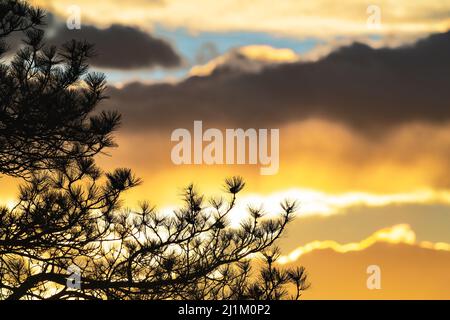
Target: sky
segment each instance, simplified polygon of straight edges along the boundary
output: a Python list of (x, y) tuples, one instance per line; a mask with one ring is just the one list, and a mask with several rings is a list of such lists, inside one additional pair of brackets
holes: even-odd
[[(141, 200), (149, 200), (164, 211), (178, 205), (181, 188), (191, 182), (208, 195), (221, 194), (224, 177), (242, 175), (247, 183), (231, 218), (235, 224), (245, 216), (246, 204), (262, 204), (269, 214), (279, 213), (279, 201), (287, 197), (301, 202), (298, 214), (279, 243), (282, 251), (281, 266), (305, 265), (313, 285), (302, 298), (309, 299), (450, 299), (450, 89), (450, 1), (372, 1), (232, 0), (209, 1), (205, 0), (32, 0), (50, 13), (48, 41), (57, 44), (72, 38), (85, 39), (96, 44), (97, 56), (91, 61), (92, 69), (107, 74), (109, 98), (99, 108), (119, 110), (124, 118), (122, 127), (115, 135), (119, 146), (97, 160), (103, 168), (130, 167), (145, 183), (126, 194), (125, 204), (133, 208)], [(193, 130), (194, 120), (202, 120), (204, 128), (280, 129), (279, 170), (276, 175), (260, 175), (260, 165), (175, 165), (171, 160), (171, 133), (178, 128)], [(381, 288), (369, 290), (367, 267), (380, 266)], [(4, 188), (0, 201), (11, 202), (16, 194), (15, 188)], [(67, 24), (78, 11), (82, 29), (69, 30)], [(15, 180), (2, 176), (2, 185), (15, 185)]]

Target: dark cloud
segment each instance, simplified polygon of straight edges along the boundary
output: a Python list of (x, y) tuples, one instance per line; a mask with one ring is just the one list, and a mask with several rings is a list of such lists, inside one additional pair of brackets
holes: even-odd
[[(102, 29), (89, 25), (82, 25), (80, 29), (76, 29), (72, 30), (68, 29), (64, 21), (50, 12), (48, 12), (45, 19), (46, 23), (47, 44), (51, 44), (59, 46), (68, 41), (74, 39), (83, 41), (84, 39), (95, 46), (96, 56), (90, 61), (93, 66), (117, 69), (125, 69), (148, 68), (159, 66), (167, 68), (177, 67), (181, 65), (182, 59), (170, 43), (162, 39), (157, 38), (143, 31), (133, 27), (120, 25), (113, 25), (106, 29)], [(9, 53), (11, 54), (17, 51), (26, 37), (22, 32), (15, 32), (5, 39), (8, 45)], [(154, 3), (164, 4), (158, 0)]]
[(387, 48), (373, 49), (363, 44), (356, 43), (338, 50), (316, 62), (302, 62), (268, 66), (258, 73), (241, 72), (223, 66), (217, 69), (209, 76), (189, 78), (177, 84), (152, 84), (133, 83), (121, 89), (112, 88), (110, 104), (125, 115), (125, 128), (171, 128), (189, 125), (193, 120), (198, 119), (213, 123), (251, 127), (274, 127), (286, 122), (313, 117), (319, 117), (339, 121), (363, 130), (380, 132), (395, 125), (411, 121), (440, 122), (450, 120), (450, 32), (430, 36), (410, 46), (391, 49)]
[(179, 66), (181, 62), (181, 58), (170, 44), (164, 40), (152, 36), (147, 33), (133, 27), (118, 25), (113, 25), (106, 29), (100, 29), (94, 26), (84, 25), (78, 30), (69, 30), (64, 25), (57, 28), (54, 37), (49, 40), (53, 43), (60, 44), (72, 39), (85, 40), (95, 45), (97, 56), (92, 60), (92, 64), (99, 67), (122, 69), (142, 68), (160, 66), (169, 68)]

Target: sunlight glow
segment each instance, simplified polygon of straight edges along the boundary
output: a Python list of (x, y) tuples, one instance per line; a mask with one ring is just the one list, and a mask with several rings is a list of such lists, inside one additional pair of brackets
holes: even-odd
[(250, 195), (242, 197), (239, 201), (236, 209), (231, 212), (230, 218), (233, 225), (238, 225), (241, 220), (245, 217), (245, 212), (248, 205), (258, 206), (262, 205), (264, 210), (271, 215), (275, 215), (280, 212), (280, 208), (279, 204), (285, 199), (296, 200), (299, 202), (298, 217), (319, 216), (328, 216), (341, 213), (344, 209), (357, 206), (379, 207), (396, 204), (414, 204), (437, 203), (450, 203), (450, 192), (444, 191), (420, 190), (410, 193), (384, 194), (376, 194), (360, 192), (352, 192), (337, 194), (332, 194), (310, 189), (293, 189), (282, 192), (279, 192), (267, 195)]

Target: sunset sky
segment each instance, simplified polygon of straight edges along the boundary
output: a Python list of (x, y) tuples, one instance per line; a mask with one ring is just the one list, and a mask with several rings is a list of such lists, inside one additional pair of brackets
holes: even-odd
[[(99, 108), (119, 110), (123, 116), (123, 125), (116, 135), (118, 147), (97, 159), (102, 168), (130, 167), (145, 182), (123, 198), (131, 208), (146, 199), (165, 211), (177, 205), (181, 188), (191, 182), (208, 195), (221, 194), (225, 177), (239, 174), (246, 179), (246, 187), (231, 218), (237, 224), (248, 204), (263, 204), (266, 212), (277, 214), (282, 198), (298, 199), (300, 203), (298, 214), (279, 243), (283, 254), (282, 265), (306, 265), (312, 286), (304, 295), (304, 299), (400, 299), (405, 298), (450, 299), (450, 135), (450, 0), (431, 1), (403, 0), (396, 1), (268, 0), (32, 0), (50, 13), (48, 41), (57, 44), (72, 38), (86, 39), (96, 45), (98, 56), (92, 60), (92, 69), (107, 74), (110, 98)], [(204, 128), (278, 128), (280, 132), (280, 166), (277, 175), (260, 176), (259, 165), (174, 165), (171, 160), (171, 132), (178, 128), (193, 129), (193, 120), (202, 120)], [(0, 201), (12, 203), (17, 193), (16, 181), (2, 176)], [(369, 290), (366, 286), (368, 265), (379, 265), (381, 272), (381, 290)], [(65, 22), (73, 12), (72, 4), (81, 8), (81, 30), (68, 30)], [(379, 8), (381, 21), (374, 24), (370, 17)]]

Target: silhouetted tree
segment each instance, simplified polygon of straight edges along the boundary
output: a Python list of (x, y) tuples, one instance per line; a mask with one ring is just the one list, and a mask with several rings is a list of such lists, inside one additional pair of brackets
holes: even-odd
[(41, 28), (44, 24), (44, 14), (42, 10), (34, 8), (23, 2), (12, 0), (0, 1), (0, 59), (4, 58), (7, 48), (4, 38), (18, 31), (24, 32), (24, 46), (15, 54), (10, 64), (1, 63), (0, 68), (0, 173), (29, 178), (32, 171), (56, 168), (61, 161), (76, 160), (92, 157), (104, 148), (114, 146), (110, 134), (119, 125), (120, 117), (117, 113), (107, 113), (91, 114), (96, 105), (104, 98), (105, 80), (103, 75), (95, 73), (85, 75), (88, 69), (87, 59), (93, 54), (92, 46), (86, 43), (73, 41), (69, 42), (58, 52), (55, 46), (45, 47), (43, 43), (44, 32)]
[[(93, 116), (94, 109), (104, 97), (105, 83), (104, 76), (97, 74), (86, 74), (88, 67), (86, 62), (93, 49), (86, 43), (71, 41), (60, 50), (43, 45), (43, 12), (24, 3), (11, 0), (0, 3), (0, 39), (14, 32), (25, 32), (24, 45), (9, 64), (2, 62), (0, 68), (0, 174), (26, 178), (21, 187), (17, 204), (12, 208), (0, 207), (0, 298), (5, 299), (279, 299), (288, 297), (287, 286), (292, 286), (294, 295), (290, 297), (297, 300), (308, 285), (304, 268), (282, 270), (274, 265), (279, 253), (273, 246), (293, 216), (297, 204), (287, 201), (282, 204), (282, 212), (278, 217), (270, 219), (263, 217), (261, 210), (249, 208), (249, 217), (237, 228), (230, 227), (226, 217), (236, 205), (236, 196), (244, 186), (242, 179), (237, 177), (227, 179), (225, 184), (227, 197), (207, 200), (190, 185), (184, 191), (184, 206), (170, 214), (158, 214), (155, 209), (145, 202), (137, 212), (121, 208), (120, 199), (122, 193), (140, 183), (129, 169), (118, 169), (110, 173), (103, 173), (95, 164), (93, 156), (105, 148), (114, 145), (111, 135), (121, 119), (117, 113), (99, 113)], [(75, 266), (79, 272), (81, 289), (67, 286), (68, 277)], [(262, 264), (254, 258), (263, 253)], [(257, 271), (251, 274), (252, 264)], [(4, 42), (1, 52), (6, 53)]]

